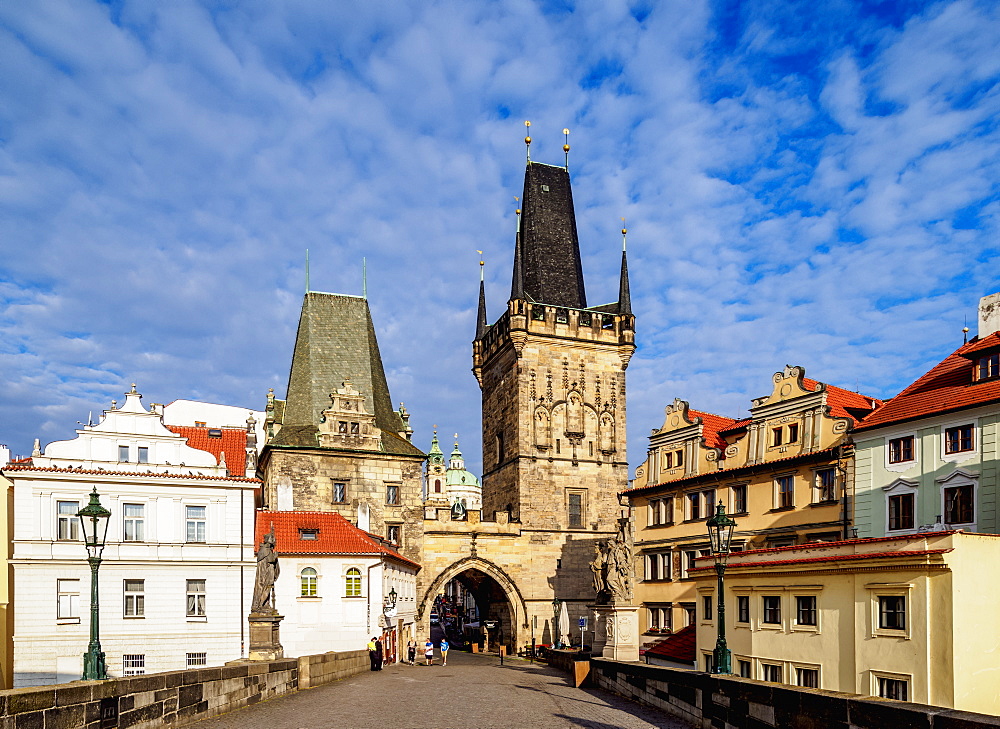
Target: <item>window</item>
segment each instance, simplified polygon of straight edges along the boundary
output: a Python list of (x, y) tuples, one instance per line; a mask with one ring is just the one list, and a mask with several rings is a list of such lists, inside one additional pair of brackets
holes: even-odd
[(787, 441), (789, 444), (798, 442), (799, 428), (798, 424), (790, 424), (788, 427), (788, 439)]
[(144, 579), (124, 579), (124, 616), (129, 618), (144, 617)]
[(145, 654), (125, 654), (122, 659), (123, 673), (124, 676), (136, 676), (145, 674)]
[(79, 622), (80, 616), (80, 583), (79, 579), (59, 579), (57, 582), (57, 619), (62, 622)]
[(317, 570), (311, 567), (305, 567), (300, 574), (300, 596), (305, 597), (317, 597)]
[(905, 605), (905, 596), (878, 596), (879, 608), (879, 628), (891, 630), (905, 630), (906, 626)]
[(717, 506), (716, 499), (716, 492), (714, 488), (703, 492), (702, 494), (704, 502), (704, 509), (706, 518), (714, 517)]
[(194, 668), (207, 666), (207, 652), (198, 652), (190, 653), (186, 653), (186, 668)]
[(129, 450), (130, 450), (128, 445), (118, 445), (118, 462), (129, 462)]
[(815, 471), (816, 503), (833, 502), (837, 500), (836, 489), (836, 470), (833, 468), (826, 468)]
[(948, 454), (971, 451), (974, 449), (973, 442), (973, 425), (969, 424), (945, 429), (945, 453)]
[(347, 484), (344, 482), (333, 482), (333, 503), (345, 503), (347, 499)]
[(794, 503), (794, 476), (789, 475), (787, 476), (781, 476), (776, 479), (777, 498), (776, 499), (776, 508), (780, 509), (793, 507)]
[(123, 541), (144, 541), (144, 505), (140, 504), (126, 504), (123, 504), (123, 512), (124, 526), (123, 533), (124, 537)]
[(585, 525), (583, 523), (584, 501), (584, 494), (581, 492), (569, 492), (568, 497), (568, 506), (569, 528), (581, 528)]
[(707, 672), (711, 672), (713, 668), (713, 654), (704, 653), (704, 662), (705, 668), (703, 669)]
[(536, 305), (531, 307), (531, 316), (532, 320), (537, 321), (545, 321), (545, 307)]
[(973, 486), (969, 484), (944, 488), (945, 516), (945, 523), (950, 525), (959, 524), (969, 524), (974, 522)]
[(781, 624), (780, 596), (763, 596), (763, 623), (770, 624)]
[(691, 550), (683, 552), (682, 571), (681, 577), (683, 579), (688, 577), (688, 570), (692, 569), (695, 565), (695, 561), (697, 557), (697, 551)]
[(783, 441), (783, 427), (776, 427), (772, 429), (772, 447), (782, 446)]
[(713, 599), (711, 595), (706, 595), (702, 597), (703, 601), (703, 620), (708, 621), (712, 621), (712, 607)]
[(889, 440), (889, 455), (888, 460), (890, 464), (906, 462), (914, 460), (914, 436), (912, 435)]
[(442, 490), (441, 481), (440, 479), (435, 479), (434, 486), (434, 492), (437, 493), (441, 493)]
[(682, 604), (682, 608), (685, 611), (686, 625), (693, 625), (696, 619), (695, 612), (695, 608), (693, 604)]
[(186, 542), (202, 543), (206, 542), (206, 515), (207, 507), (203, 506), (186, 506)]
[(79, 510), (79, 503), (75, 501), (57, 501), (57, 540), (79, 540), (79, 521), (76, 515)]
[(352, 568), (347, 571), (345, 579), (345, 597), (359, 597), (362, 595), (361, 586), (361, 571), (356, 568)]
[(741, 660), (741, 659), (737, 661), (738, 665), (738, 674), (740, 677), (749, 678), (751, 677), (751, 662), (746, 660)]
[(568, 323), (569, 317), (568, 310), (564, 308), (557, 308), (555, 314), (555, 319), (556, 323)]
[(400, 525), (387, 525), (387, 539), (391, 544), (398, 545), (400, 542), (400, 537), (401, 529)]
[(781, 683), (782, 681), (782, 666), (773, 664), (761, 664), (763, 677), (763, 680), (772, 682)]
[(975, 367), (975, 381), (981, 381), (994, 378), (1000, 376), (1000, 353), (992, 353), (979, 358)]
[(390, 505), (397, 505), (400, 503), (399, 498), (399, 484), (386, 484), (386, 503)]
[(207, 422), (203, 421), (194, 421), (194, 426), (196, 427), (200, 427), (202, 428), (207, 427)]
[(737, 616), (736, 621), (740, 623), (750, 623), (750, 596), (741, 595), (737, 597)]
[(202, 579), (190, 579), (186, 581), (187, 587), (187, 611), (186, 613), (188, 617), (206, 617), (206, 580)]
[(740, 484), (732, 486), (733, 507), (733, 513), (747, 513), (747, 484)]
[(796, 624), (806, 626), (817, 626), (817, 598), (814, 596), (796, 596)]
[(665, 452), (663, 455), (663, 470), (668, 470), (674, 468), (679, 468), (683, 467), (684, 459), (683, 455), (684, 453), (682, 449)]
[(141, 464), (145, 464), (149, 462), (148, 455), (149, 450), (148, 447), (140, 446), (137, 450), (138, 453), (137, 462)]
[(689, 507), (688, 520), (697, 520), (701, 518), (701, 511), (700, 507), (701, 501), (701, 497), (700, 493), (692, 493), (687, 495)]
[(668, 631), (671, 627), (671, 611), (669, 607), (653, 607), (648, 609), (649, 617), (648, 630), (653, 631)]
[(877, 689), (879, 697), (893, 699), (903, 701), (907, 701), (908, 689), (908, 681), (904, 679), (897, 679), (878, 676), (877, 679)]
[(319, 531), (318, 529), (300, 528), (299, 532), (299, 536), (300, 540), (309, 541), (314, 541), (318, 539)]
[(646, 555), (646, 573), (645, 580), (654, 581), (660, 579), (660, 556), (657, 554)]
[(672, 511), (673, 499), (668, 497), (668, 498), (649, 500), (649, 524), (653, 526), (668, 524), (672, 523), (673, 519)]
[(797, 668), (797, 684), (802, 687), (817, 688), (819, 687), (818, 675), (818, 669), (802, 668)]
[(353, 421), (350, 424), (350, 431), (352, 435), (360, 435), (360, 426), (359, 422)]
[(347, 421), (338, 421), (338, 433), (347, 435), (348, 431), (348, 425)]
[(914, 526), (914, 494), (910, 493), (889, 496), (888, 500), (889, 512), (889, 517), (888, 526), (889, 530), (895, 530), (912, 529)]

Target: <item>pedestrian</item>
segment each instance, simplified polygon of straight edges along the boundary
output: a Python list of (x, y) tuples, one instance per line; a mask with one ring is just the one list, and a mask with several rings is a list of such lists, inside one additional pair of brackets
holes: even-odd
[(411, 666), (415, 664), (416, 652), (417, 647), (415, 641), (411, 639), (408, 641), (407, 652), (407, 658), (408, 662)]
[(381, 640), (376, 637), (375, 641), (376, 665), (377, 667), (373, 670), (381, 671), (383, 667), (383, 645)]
[(433, 665), (434, 653), (434, 645), (432, 641), (428, 639), (425, 644), (424, 648), (425, 656), (425, 665)]
[(367, 645), (370, 661), (370, 670), (374, 671), (378, 670), (377, 665), (376, 637), (373, 636)]
[(450, 647), (448, 642), (446, 638), (442, 638), (440, 642), (440, 650), (442, 658), (442, 666), (446, 666), (448, 653)]

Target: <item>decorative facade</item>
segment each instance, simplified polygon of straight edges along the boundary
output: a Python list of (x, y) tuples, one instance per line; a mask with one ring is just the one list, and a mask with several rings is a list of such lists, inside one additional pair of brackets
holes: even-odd
[(446, 464), (435, 430), (428, 455), (426, 479), (426, 491), (427, 505), (439, 506), (443, 505), (451, 507), (458, 503), (462, 510), (480, 510), (482, 506), (482, 493), (479, 479), (465, 468), (464, 456), (459, 448), (458, 437), (456, 433), (454, 448)]
[(856, 437), (858, 490), (855, 524), (861, 536), (903, 535), (923, 531), (960, 529), (972, 532), (998, 533), (1000, 526), (997, 510), (1000, 442), (1000, 294), (993, 294), (980, 301), (978, 334), (860, 423)]
[(749, 418), (736, 420), (694, 410), (679, 398), (665, 408), (665, 423), (650, 436), (650, 449), (626, 495), (635, 512), (637, 596), (644, 608), (640, 620), (647, 645), (695, 621), (698, 597), (689, 571), (697, 558), (710, 552), (705, 523), (720, 501), (737, 522), (733, 550), (754, 549), (842, 539), (851, 535), (853, 483), (853, 452), (849, 434), (863, 415), (870, 413), (881, 401), (806, 378), (802, 367), (787, 367), (773, 375), (771, 394), (753, 400)]
[(13, 654), (14, 684), (19, 687), (79, 680), (89, 637), (90, 572), (76, 514), (94, 487), (111, 513), (100, 576), (101, 640), (110, 673), (116, 676), (222, 664), (245, 655), (246, 620), (254, 574), (253, 513), (259, 494), (259, 480), (231, 475), (212, 453), (189, 446), (186, 439), (164, 427), (159, 412), (145, 410), (134, 385), (120, 408), (113, 402), (98, 424), (84, 426), (73, 440), (56, 442), (36, 451), (30, 461), (8, 465), (2, 472), (11, 483), (16, 514), (13, 536), (13, 584), (21, 608), (14, 615)]

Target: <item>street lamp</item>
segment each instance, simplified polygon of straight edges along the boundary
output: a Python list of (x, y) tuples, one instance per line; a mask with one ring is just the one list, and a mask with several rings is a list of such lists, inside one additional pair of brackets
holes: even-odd
[(387, 612), (390, 611), (396, 607), (397, 599), (397, 594), (393, 586), (388, 594), (384, 599), (384, 606)]
[(736, 522), (726, 515), (724, 505), (720, 499), (715, 514), (706, 522), (718, 580), (717, 598), (718, 608), (718, 633), (717, 644), (713, 653), (712, 674), (731, 674), (731, 653), (727, 646), (725, 634), (724, 573), (730, 550), (731, 539)]
[(102, 559), (111, 512), (101, 505), (96, 487), (94, 486), (89, 503), (77, 513), (82, 526), (91, 572), (91, 604), (90, 639), (87, 651), (84, 655), (84, 669), (82, 679), (87, 680), (104, 680), (108, 678), (104, 653), (101, 649), (99, 638), (99, 605), (98, 572)]

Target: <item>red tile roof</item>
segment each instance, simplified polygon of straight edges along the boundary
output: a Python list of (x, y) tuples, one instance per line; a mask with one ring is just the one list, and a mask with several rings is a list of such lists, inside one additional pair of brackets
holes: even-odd
[(750, 417), (733, 421), (732, 424), (727, 427), (720, 430), (719, 433), (732, 433), (747, 428), (752, 421)]
[(5, 472), (22, 471), (66, 473), (73, 473), (114, 476), (132, 476), (146, 478), (169, 478), (261, 483), (260, 479), (237, 476), (213, 476), (196, 474), (170, 473), (157, 472), (150, 468), (148, 472), (132, 471), (115, 471), (99, 469), (66, 468), (54, 467), (38, 467), (31, 465), (9, 465), (1, 469)]
[(898, 422), (902, 422), (946, 412), (965, 409), (1000, 401), (1000, 379), (974, 383), (972, 379), (974, 365), (966, 358), (969, 354), (1000, 345), (1000, 334), (994, 333), (980, 340), (976, 339), (962, 346), (917, 380), (862, 421), (857, 430), (864, 430)]
[[(211, 453), (215, 456), (218, 464), (220, 456), (224, 451), (226, 460), (227, 470), (230, 474), (243, 475), (245, 471), (246, 451), (246, 430), (242, 428), (213, 428), (197, 426), (166, 425), (171, 431), (187, 438), (187, 444), (191, 447)], [(221, 433), (221, 437), (213, 437), (208, 434), (211, 429)]]
[[(881, 400), (835, 386), (826, 384), (827, 396), (827, 405), (831, 408), (830, 415), (834, 417), (849, 418), (857, 424), (864, 416), (883, 403)], [(816, 391), (820, 382), (807, 378), (803, 378), (803, 385), (809, 390)]]
[[(273, 525), (275, 533), (276, 548), (277, 554), (322, 555), (366, 555), (387, 557), (419, 569), (421, 565), (402, 556), (399, 552), (385, 544), (378, 538), (353, 525), (337, 512), (293, 511), (279, 511), (257, 510), (255, 523), (256, 544), (260, 544)], [(303, 540), (300, 533), (304, 530), (316, 530), (316, 539)]]
[(730, 418), (700, 411), (689, 409), (688, 412), (689, 419), (701, 418), (703, 427), (703, 436), (707, 446), (721, 449), (725, 449), (727, 445), (726, 441), (719, 434), (737, 422)]
[(645, 651), (646, 656), (651, 656), (686, 664), (693, 664), (696, 656), (696, 631), (694, 625), (687, 625)]

